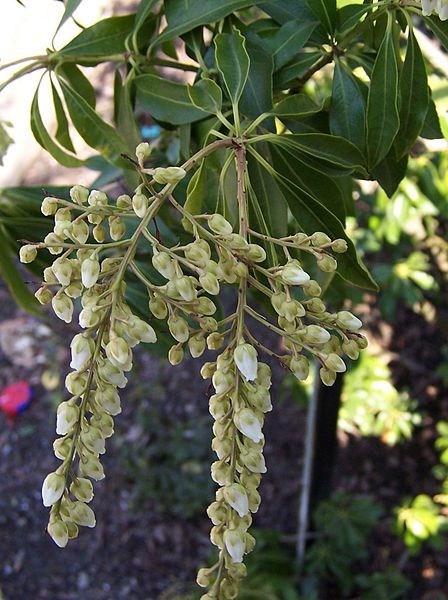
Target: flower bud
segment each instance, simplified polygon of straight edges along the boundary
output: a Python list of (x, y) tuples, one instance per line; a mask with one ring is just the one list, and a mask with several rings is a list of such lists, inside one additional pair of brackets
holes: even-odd
[(315, 232), (315, 233), (311, 235), (310, 240), (312, 245), (315, 246), (319, 246), (326, 245), (331, 243), (331, 238), (326, 234), (322, 232)]
[(204, 290), (208, 293), (212, 295), (218, 295), (220, 291), (220, 287), (219, 282), (216, 276), (212, 273), (206, 273), (199, 276), (199, 281)]
[(152, 263), (155, 269), (164, 277), (168, 280), (170, 280), (176, 277), (176, 270), (174, 261), (170, 257), (168, 253), (163, 251), (160, 252), (154, 249), (154, 254), (152, 258)]
[(278, 315), (283, 316), (285, 316), (283, 312), (283, 304), (287, 301), (287, 297), (285, 293), (284, 292), (280, 292), (278, 293), (274, 293), (271, 297), (271, 304)]
[(43, 505), (47, 507), (51, 506), (57, 502), (62, 496), (65, 490), (65, 480), (64, 476), (55, 472), (51, 472), (53, 473), (48, 474), (43, 483), (42, 488), (42, 493)]
[(127, 383), (127, 379), (124, 375), (122, 370), (118, 368), (114, 365), (108, 360), (98, 361), (98, 373), (101, 379), (105, 382), (116, 386), (120, 388), (124, 388)]
[(320, 286), (317, 281), (313, 280), (310, 280), (310, 281), (303, 285), (303, 290), (305, 294), (311, 297), (318, 297), (321, 295), (322, 291)]
[(209, 350), (217, 350), (221, 348), (224, 343), (225, 339), (224, 335), (217, 332), (212, 332), (207, 338), (207, 346)]
[(213, 214), (208, 220), (208, 224), (210, 228), (213, 232), (217, 234), (226, 236), (231, 234), (233, 230), (232, 226), (222, 215), (218, 214)]
[(99, 223), (92, 229), (92, 234), (94, 238), (98, 243), (102, 243), (105, 241), (107, 233), (105, 227), (100, 223)]
[(74, 185), (70, 190), (70, 196), (73, 201), (78, 204), (85, 204), (89, 196), (89, 190), (85, 187), (81, 185)]
[(227, 515), (227, 510), (225, 506), (222, 502), (214, 502), (207, 508), (207, 514), (214, 525), (218, 525), (226, 521)]
[(173, 185), (178, 183), (180, 181), (186, 176), (186, 172), (183, 168), (177, 167), (169, 167), (165, 168), (159, 167), (154, 169), (153, 178), (157, 183), (162, 184), (169, 184)]
[(337, 239), (332, 242), (331, 247), (334, 252), (339, 253), (344, 253), (348, 250), (348, 246), (347, 242), (343, 239)]
[(149, 300), (149, 308), (154, 317), (158, 319), (166, 319), (167, 315), (168, 315), (168, 311), (167, 307), (165, 303), (160, 297), (155, 296)]
[(362, 326), (362, 322), (355, 316), (351, 312), (347, 311), (339, 311), (336, 316), (337, 316), (337, 323), (338, 325), (351, 331), (355, 331), (359, 330)]
[(86, 386), (87, 378), (87, 373), (80, 373), (75, 371), (70, 373), (66, 377), (65, 382), (65, 386), (68, 391), (72, 394), (77, 396), (81, 395), (84, 391)]
[(123, 370), (127, 370), (128, 363), (132, 355), (128, 344), (123, 338), (119, 337), (113, 337), (106, 346), (106, 354), (109, 359), (114, 365)]
[(63, 240), (58, 236), (53, 233), (48, 233), (44, 239), (44, 243), (50, 253), (56, 255), (62, 253), (63, 248), (57, 244), (63, 243)]
[(327, 367), (322, 367), (319, 371), (320, 378), (323, 384), (327, 386), (332, 386), (334, 383), (336, 379), (336, 372), (333, 371), (326, 368)]
[(116, 389), (112, 386), (99, 386), (95, 392), (95, 400), (101, 408), (109, 414), (115, 416), (121, 413), (121, 407), (120, 398), (118, 393)]
[(197, 358), (201, 356), (204, 353), (206, 344), (204, 336), (200, 333), (189, 338), (188, 342), (188, 346), (192, 357)]
[(367, 348), (368, 344), (368, 340), (363, 336), (362, 335), (358, 335), (355, 340), (358, 346), (358, 348), (362, 350), (363, 349)]
[(306, 357), (302, 356), (298, 356), (296, 357), (292, 357), (289, 364), (290, 369), (297, 379), (302, 380), (307, 380), (309, 373), (309, 363)]
[(69, 400), (61, 403), (58, 407), (57, 412), (57, 418), (56, 433), (59, 435), (63, 435), (67, 434), (78, 420), (79, 418), (79, 410), (77, 406), (69, 403)]
[(62, 437), (56, 439), (53, 443), (53, 447), (54, 453), (57, 458), (61, 460), (65, 460), (68, 455), (70, 451), (72, 446), (72, 442), (69, 437)]
[(97, 481), (102, 480), (105, 476), (103, 467), (98, 458), (92, 454), (88, 454), (87, 458), (80, 460), (79, 465), (79, 469), (82, 474), (93, 479)]
[(68, 542), (68, 531), (67, 524), (59, 519), (54, 521), (50, 521), (47, 527), (47, 531), (53, 540), (58, 546), (62, 548), (66, 546)]
[(331, 337), (330, 333), (325, 329), (317, 325), (308, 325), (306, 328), (305, 339), (309, 342), (315, 344), (320, 344), (325, 343), (329, 341)]
[(168, 355), (168, 359), (171, 365), (175, 366), (179, 364), (183, 361), (184, 356), (184, 352), (183, 347), (181, 343), (172, 346), (169, 351)]
[(88, 258), (82, 262), (81, 271), (81, 277), (83, 285), (87, 288), (93, 287), (96, 283), (98, 279), (100, 272), (100, 266), (99, 261), (95, 258)]
[(132, 198), (132, 206), (134, 211), (138, 217), (143, 218), (147, 212), (148, 206), (148, 199), (145, 195), (141, 193), (136, 193)]
[(249, 244), (247, 253), (246, 254), (247, 258), (251, 261), (258, 263), (264, 262), (266, 259), (266, 253), (264, 249), (260, 245), (256, 244)]
[(354, 360), (358, 359), (359, 355), (359, 351), (357, 343), (353, 340), (349, 340), (347, 341), (342, 343), (342, 349), (345, 354), (350, 358)]
[(189, 337), (189, 328), (187, 322), (181, 317), (175, 316), (171, 316), (167, 321), (170, 332), (173, 337), (179, 342), (183, 343), (187, 341)]
[(256, 379), (258, 366), (257, 359), (257, 352), (253, 346), (246, 343), (238, 345), (234, 352), (234, 359), (240, 373), (245, 377), (247, 381), (253, 381)]
[(39, 302), (40, 304), (44, 305), (49, 303), (52, 299), (53, 295), (51, 291), (46, 287), (41, 287), (36, 291), (34, 295)]
[(216, 363), (210, 362), (205, 362), (201, 368), (200, 372), (201, 376), (203, 379), (207, 379), (211, 378), (214, 374), (216, 370)]
[(122, 209), (125, 210), (130, 210), (132, 207), (132, 200), (130, 196), (126, 194), (124, 194), (117, 197), (116, 202), (117, 207)]
[(241, 459), (245, 467), (250, 471), (254, 473), (258, 473), (263, 474), (267, 472), (267, 470), (264, 457), (261, 451), (258, 451), (254, 449), (249, 449), (248, 451), (242, 454)]
[(117, 241), (121, 239), (125, 233), (126, 229), (125, 225), (122, 220), (119, 216), (116, 216), (108, 218), (110, 236), (113, 241)]
[(196, 581), (199, 586), (204, 588), (209, 587), (212, 583), (214, 578), (211, 570), (206, 568), (200, 568), (197, 575)]
[(216, 483), (220, 485), (224, 485), (230, 480), (231, 474), (231, 468), (230, 464), (220, 460), (221, 461), (216, 461), (212, 463), (211, 468), (211, 477)]
[(183, 276), (176, 279), (175, 282), (178, 291), (183, 300), (187, 302), (191, 302), (196, 296), (196, 291), (191, 278), (187, 276)]
[(47, 216), (54, 215), (58, 209), (58, 201), (56, 198), (52, 197), (45, 197), (41, 205), (41, 211), (43, 215)]
[(289, 261), (282, 269), (281, 274), (282, 279), (286, 284), (291, 285), (302, 285), (310, 280), (310, 276), (302, 269), (300, 263), (294, 259)]
[(189, 244), (185, 247), (184, 254), (187, 259), (200, 264), (201, 266), (205, 266), (210, 259), (211, 254), (210, 245), (204, 240), (200, 239)]
[(90, 480), (85, 478), (78, 477), (71, 483), (70, 490), (71, 494), (79, 500), (83, 502), (90, 502), (93, 498), (94, 495), (93, 490), (93, 486)]
[(108, 201), (107, 195), (104, 192), (96, 190), (92, 190), (89, 195), (87, 200), (89, 205), (93, 207), (97, 207), (106, 206)]
[(346, 366), (344, 362), (340, 356), (334, 353), (330, 353), (326, 359), (324, 360), (325, 366), (329, 370), (341, 373), (346, 371)]
[[(216, 370), (212, 376), (212, 383), (214, 387), (217, 394), (226, 392), (232, 388), (234, 384), (234, 375), (230, 372), (226, 373), (221, 370)], [(202, 369), (201, 372), (202, 375)]]
[(256, 383), (265, 387), (268, 389), (271, 387), (271, 370), (268, 364), (260, 362), (258, 364), (258, 369)]
[(29, 244), (22, 246), (19, 251), (19, 255), (21, 263), (30, 263), (34, 261), (37, 256), (37, 250), (36, 246)]
[(325, 254), (321, 254), (317, 256), (317, 264), (318, 268), (324, 272), (332, 272), (336, 271), (337, 267), (337, 261), (332, 256)]
[(151, 326), (140, 318), (134, 316), (130, 321), (129, 325), (131, 335), (135, 337), (139, 341), (145, 343), (154, 343), (157, 341), (157, 337), (155, 331), (152, 326)]
[[(213, 315), (216, 311), (216, 306), (211, 299), (204, 297), (200, 297), (194, 307), (200, 315)], [(209, 320), (208, 324), (203, 326), (207, 330), (212, 331), (216, 330), (217, 326), (215, 326), (216, 321), (213, 318), (213, 323)]]
[(71, 517), (76, 524), (92, 528), (96, 525), (96, 520), (94, 512), (88, 505), (81, 501), (76, 501), (73, 506), (70, 512)]
[(138, 144), (135, 151), (138, 162), (141, 167), (145, 166), (144, 165), (145, 160), (150, 156), (152, 149), (149, 143), (145, 142), (141, 142), (143, 143)]
[(55, 313), (59, 318), (67, 323), (71, 322), (73, 315), (73, 311), (74, 309), (72, 300), (64, 294), (59, 294), (54, 296), (51, 302), (53, 309)]

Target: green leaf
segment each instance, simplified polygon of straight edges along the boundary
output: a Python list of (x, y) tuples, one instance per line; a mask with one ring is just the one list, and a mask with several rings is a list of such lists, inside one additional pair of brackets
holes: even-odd
[(317, 21), (302, 21), (298, 19), (283, 24), (273, 37), (268, 39), (268, 48), (271, 52), (274, 59), (275, 70), (278, 70), (290, 61), (306, 43), (317, 26)]
[(65, 9), (62, 17), (57, 27), (54, 37), (56, 36), (56, 34), (65, 23), (73, 14), (80, 4), (81, 4), (82, 0), (66, 0), (65, 5)]
[(346, 138), (362, 151), (365, 149), (366, 108), (364, 98), (359, 88), (359, 83), (356, 79), (344, 66), (338, 59), (335, 66), (332, 91), (330, 115), (330, 129), (332, 134)]
[(191, 102), (199, 109), (209, 113), (216, 114), (221, 112), (222, 102), (222, 92), (220, 87), (212, 80), (208, 78), (205, 78), (200, 80), (193, 85), (188, 86), (188, 92)]
[(127, 148), (120, 136), (112, 126), (103, 121), (85, 99), (76, 91), (72, 88), (61, 78), (59, 80), (68, 110), (73, 124), (81, 136), (89, 146), (97, 150), (107, 159), (113, 161), (119, 158), (120, 154), (126, 152)]
[(364, 170), (364, 158), (358, 149), (350, 142), (343, 138), (327, 134), (313, 133), (307, 134), (292, 134), (273, 137), (269, 139), (269, 143), (286, 147), (291, 147), (332, 166), (340, 167), (346, 171)]
[(0, 225), (0, 246), (2, 249), (2, 255), (0, 263), (0, 275), (4, 280), (18, 306), (27, 311), (38, 314), (38, 308), (39, 304), (22, 280), (21, 276), (14, 263), (11, 257), (12, 250), (10, 241), (3, 227)]
[(83, 97), (92, 108), (95, 108), (96, 104), (96, 96), (95, 89), (79, 68), (74, 63), (63, 63), (58, 65), (54, 72), (58, 78), (62, 74), (63, 76), (73, 89), (76, 89), (79, 94)]
[(247, 80), (239, 104), (240, 110), (247, 118), (254, 119), (263, 113), (268, 111), (272, 108), (273, 100), (273, 84), (272, 80), (273, 68), (273, 63), (272, 56), (252, 43), (248, 42), (247, 49), (250, 61), (250, 66)]
[[(202, 212), (208, 212), (212, 213), (216, 211), (219, 193), (219, 174), (213, 167), (213, 157), (208, 157), (202, 161), (200, 167), (193, 175), (189, 182), (187, 190), (187, 197), (185, 205), (185, 209), (192, 215), (200, 214)], [(185, 229), (191, 232), (192, 228), (190, 222), (184, 218), (182, 222)]]
[(133, 28), (135, 17), (133, 13), (129, 15), (109, 17), (85, 29), (65, 46), (57, 52), (58, 55), (84, 57), (105, 56), (123, 53), (127, 50), (125, 44), (127, 37)]
[(318, 106), (310, 97), (304, 94), (293, 95), (288, 96), (279, 102), (270, 113), (271, 114), (280, 118), (285, 117), (303, 117), (315, 114), (322, 110), (322, 106)]
[(149, 17), (157, 3), (158, 0), (142, 0), (139, 5), (135, 17), (133, 31), (134, 36), (143, 25), (147, 18)]
[(423, 17), (424, 22), (438, 38), (446, 49), (448, 49), (448, 21), (441, 21), (438, 16), (431, 16), (429, 17)]
[(57, 130), (55, 134), (56, 140), (64, 147), (71, 152), (76, 153), (70, 136), (68, 122), (62, 102), (52, 80), (51, 82), (51, 87), (57, 123)]
[(302, 230), (309, 234), (318, 231), (326, 232), (332, 239), (341, 238), (346, 240), (349, 248), (347, 252), (338, 256), (338, 274), (344, 279), (358, 286), (377, 291), (377, 287), (371, 276), (358, 256), (351, 240), (347, 236), (339, 219), (320, 202), (300, 188), (300, 184), (297, 180), (297, 175), (300, 171), (300, 166), (289, 154), (286, 158), (281, 149), (271, 144), (274, 166), (279, 175), (276, 179), (284, 195), (292, 213)]
[(207, 113), (193, 105), (190, 99), (187, 86), (185, 85), (173, 82), (155, 75), (148, 74), (139, 76), (134, 79), (137, 90), (137, 102), (155, 118), (155, 119), (177, 125), (195, 122), (207, 116)]
[(191, 30), (200, 25), (209, 24), (222, 19), (234, 12), (256, 4), (256, 2), (249, 0), (227, 0), (224, 2), (218, 2), (215, 0), (184, 0), (180, 3), (179, 0), (165, 0), (164, 4), (166, 17), (168, 22), (168, 26), (157, 39), (157, 43), (179, 36)]
[(274, 87), (278, 89), (283, 89), (291, 87), (291, 83), (305, 75), (310, 68), (311, 70), (322, 57), (322, 51), (314, 51), (300, 54), (292, 63), (287, 65), (274, 74)]
[(327, 32), (333, 34), (336, 22), (336, 13), (337, 9), (336, 0), (306, 0), (308, 5), (314, 14), (319, 20), (322, 24)]
[(215, 46), (215, 55), (216, 65), (222, 77), (226, 89), (233, 104), (237, 105), (242, 93), (248, 77), (250, 62), (248, 54), (245, 47), (245, 39), (237, 29), (233, 29), (232, 33), (222, 33), (217, 35), (214, 40)]
[(418, 43), (412, 29), (409, 30), (408, 41), (406, 55), (400, 78), (401, 104), (400, 109), (400, 128), (395, 139), (394, 144), (395, 151), (398, 158), (402, 157), (410, 150), (421, 131), (428, 111), (429, 93), (425, 62)]
[(398, 188), (399, 184), (406, 175), (408, 160), (408, 155), (406, 154), (398, 160), (397, 159), (393, 147), (387, 155), (372, 171), (372, 175), (379, 183), (390, 199)]
[(400, 125), (398, 103), (399, 98), (398, 79), (398, 67), (392, 31), (392, 17), (389, 12), (387, 28), (373, 68), (367, 104), (367, 145), (369, 161), (369, 167), (373, 168), (386, 156), (390, 149)]
[(40, 145), (54, 157), (57, 162), (66, 167), (79, 167), (84, 165), (85, 163), (74, 156), (68, 154), (55, 143), (45, 127), (40, 113), (38, 97), (39, 91), (39, 86), (37, 87), (31, 106), (31, 129), (35, 138)]
[(420, 133), (421, 137), (428, 139), (443, 139), (443, 135), (437, 110), (437, 108), (430, 94), (428, 108), (424, 124)]

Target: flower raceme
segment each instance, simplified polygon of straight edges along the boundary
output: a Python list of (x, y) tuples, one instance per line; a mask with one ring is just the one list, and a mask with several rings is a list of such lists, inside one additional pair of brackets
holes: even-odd
[(448, 18), (448, 0), (421, 0), (422, 10), (422, 14), (425, 16), (429, 16), (433, 14), (437, 14), (442, 21), (447, 20)]
[[(76, 334), (71, 343), (71, 370), (65, 382), (69, 397), (58, 407), (54, 451), (61, 465), (46, 477), (42, 489), (43, 505), (51, 507), (48, 533), (61, 548), (78, 535), (79, 527), (95, 525), (95, 515), (88, 505), (93, 499), (93, 484), (106, 476), (100, 459), (114, 430), (114, 418), (122, 411), (119, 390), (125, 387), (133, 361), (133, 349), (140, 343), (157, 343), (155, 322), (163, 321), (173, 340), (167, 359), (174, 365), (181, 363), (187, 351), (196, 359), (208, 349), (219, 353), (215, 361), (203, 363), (201, 376), (210, 380), (214, 390), (208, 406), (214, 420), (212, 448), (217, 455), (210, 472), (218, 487), (214, 501), (206, 510), (212, 522), (210, 540), (220, 551), (216, 565), (198, 572), (198, 584), (209, 589), (203, 598), (236, 598), (239, 581), (245, 576), (244, 555), (253, 549), (255, 540), (248, 531), (261, 502), (258, 486), (267, 468), (263, 454), (265, 414), (272, 410), (270, 366), (259, 358), (264, 353), (303, 380), (309, 376), (311, 358), (319, 363), (321, 382), (330, 386), (346, 367), (341, 354), (355, 359), (367, 342), (359, 332), (361, 321), (347, 310), (331, 313), (320, 298), (321, 288), (304, 267), (300, 257), (308, 253), (322, 272), (336, 271), (338, 254), (348, 250), (345, 239), (332, 240), (323, 231), (308, 235), (301, 233), (277, 239), (250, 230), (247, 220), (247, 200), (243, 189), (238, 190), (239, 232), (221, 214), (192, 215), (176, 202), (172, 194), (177, 184), (185, 177), (188, 166), (147, 169), (144, 164), (150, 155), (149, 145), (140, 144), (136, 152), (142, 181), (132, 197), (124, 194), (111, 201), (104, 193), (75, 185), (70, 191), (70, 200), (48, 197), (42, 202), (42, 213), (54, 217), (54, 229), (41, 244), (27, 244), (19, 251), (22, 262), (31, 262), (43, 248), (55, 256), (52, 266), (45, 269), (42, 286), (35, 293), (41, 304), (50, 304), (58, 318), (70, 323), (76, 312), (82, 332)], [(163, 204), (170, 204), (192, 231), (190, 242), (184, 245), (165, 246), (152, 221)], [(136, 316), (126, 298), (126, 278), (130, 272), (148, 292), (148, 314)], [(215, 299), (226, 284), (239, 289), (236, 310), (218, 321)], [(280, 336), (283, 353), (278, 354), (263, 345), (252, 332), (254, 322)], [(268, 297), (274, 318), (268, 319), (249, 304), (249, 287)], [(133, 257), (145, 239), (157, 277)], [(286, 258), (284, 264), (268, 264), (264, 242), (277, 245)], [(126, 239), (124, 220), (135, 220), (134, 233)], [(229, 152), (244, 153), (244, 148), (233, 141)]]

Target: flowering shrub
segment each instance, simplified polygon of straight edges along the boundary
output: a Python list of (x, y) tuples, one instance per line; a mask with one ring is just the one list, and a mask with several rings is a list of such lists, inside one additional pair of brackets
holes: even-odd
[[(61, 548), (78, 535), (79, 526), (95, 526), (92, 481), (104, 478), (101, 456), (121, 408), (119, 392), (132, 368), (133, 350), (139, 343), (158, 344), (169, 339), (168, 361), (178, 366), (187, 350), (197, 359), (207, 350), (218, 352), (214, 361), (202, 364), (201, 375), (211, 381), (210, 412), (214, 420), (212, 447), (217, 457), (210, 470), (217, 485), (216, 498), (207, 511), (212, 523), (211, 540), (220, 550), (216, 565), (199, 571), (197, 582), (208, 590), (203, 599), (238, 597), (238, 583), (245, 575), (244, 555), (252, 550), (256, 541), (248, 531), (261, 502), (258, 487), (266, 467), (263, 455), (265, 414), (271, 410), (271, 367), (261, 359), (269, 356), (302, 380), (308, 377), (311, 359), (317, 362), (322, 383), (330, 386), (346, 368), (343, 355), (355, 360), (367, 343), (359, 319), (342, 305), (333, 310), (322, 297), (336, 277), (349, 298), (348, 283), (372, 290), (378, 289), (344, 230), (345, 214), (353, 212), (352, 179), (375, 179), (391, 196), (405, 173), (408, 156), (417, 138), (439, 135), (437, 111), (429, 93), (425, 64), (414, 33), (413, 14), (447, 16), (445, 2), (384, 1), (361, 4), (314, 0), (267, 2), (257, 7), (250, 1), (190, 3), (188, 11), (175, 0), (166, 0), (157, 13), (157, 2), (146, 0), (133, 15), (108, 18), (84, 30), (64, 48), (32, 59), (3, 85), (31, 70), (45, 69), (52, 81), (58, 130), (54, 140), (41, 119), (38, 89), (31, 108), (31, 125), (37, 141), (66, 168), (94, 164), (76, 157), (68, 121), (127, 185), (129, 193), (114, 198), (100, 190), (73, 185), (69, 199), (47, 194), (40, 209), (45, 217), (54, 216), (54, 228), (43, 240), (31, 239), (19, 250), (22, 263), (47, 260), (42, 283), (35, 295), (40, 304), (50, 304), (58, 318), (70, 323), (77, 313), (81, 331), (71, 341), (71, 371), (65, 380), (69, 398), (58, 407), (54, 451), (61, 464), (45, 478), (42, 489), (44, 505), (50, 507), (49, 534)], [(91, 67), (107, 60), (115, 66), (114, 128), (95, 112), (95, 91), (77, 64)], [(141, 142), (134, 110), (143, 109), (165, 128), (177, 128), (177, 161), (168, 158), (155, 143)], [(188, 86), (159, 75), (158, 65), (194, 73), (194, 83)], [(234, 289), (234, 307), (230, 314), (218, 315), (218, 302), (224, 285)], [(280, 342), (272, 349), (259, 340), (255, 324), (276, 333)], [(446, 44), (448, 31), (437, 16), (424, 21)], [(331, 86), (314, 92), (308, 81), (319, 81), (323, 68), (333, 75)], [(180, 37), (192, 62), (181, 62), (171, 41)], [(146, 298), (144, 309), (137, 309), (129, 292), (135, 284)], [(72, 15), (79, 2), (67, 2), (61, 25)]]

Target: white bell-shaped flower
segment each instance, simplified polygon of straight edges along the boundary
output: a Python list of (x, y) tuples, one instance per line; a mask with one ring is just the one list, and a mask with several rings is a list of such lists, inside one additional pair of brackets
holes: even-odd
[(56, 433), (59, 435), (64, 435), (68, 433), (73, 426), (78, 420), (79, 414), (79, 410), (77, 406), (69, 404), (70, 403), (66, 401), (61, 403), (58, 407), (57, 412), (57, 418)]
[(238, 514), (241, 518), (249, 514), (249, 504), (247, 494), (245, 488), (240, 484), (234, 483), (230, 485), (223, 488), (223, 492), (225, 500)]
[(58, 546), (62, 548), (66, 546), (68, 542), (68, 529), (66, 524), (61, 520), (56, 520), (58, 521), (53, 521), (48, 524), (47, 530), (49, 534), (53, 540)]
[(348, 329), (352, 331), (357, 331), (362, 327), (362, 323), (360, 319), (359, 319), (349, 311), (339, 311), (337, 314), (337, 323), (343, 327)]
[(42, 497), (44, 506), (49, 507), (56, 503), (62, 496), (64, 492), (65, 488), (65, 478), (61, 475), (55, 472), (51, 472), (53, 473), (48, 474), (43, 483), (42, 488)]
[(231, 558), (234, 563), (242, 563), (246, 547), (245, 540), (244, 532), (240, 530), (227, 529), (224, 533), (223, 538), (225, 546)]
[(281, 272), (281, 276), (284, 282), (289, 285), (300, 285), (309, 281), (311, 276), (303, 270), (298, 260), (293, 259), (288, 262), (284, 267)]
[(240, 373), (245, 377), (247, 381), (254, 381), (257, 376), (258, 365), (257, 358), (257, 352), (253, 346), (246, 343), (238, 345), (234, 352), (234, 359)]
[(261, 423), (253, 411), (247, 408), (243, 408), (236, 413), (234, 417), (234, 422), (239, 431), (254, 442), (259, 442), (264, 438), (261, 427)]
[(74, 337), (70, 345), (71, 349), (72, 359), (70, 365), (71, 368), (79, 371), (86, 367), (94, 352), (94, 343), (92, 339), (82, 334), (76, 334)]
[(93, 258), (87, 258), (82, 262), (81, 271), (81, 279), (83, 284), (86, 288), (90, 288), (94, 286), (98, 279), (100, 272), (100, 266), (99, 261)]

